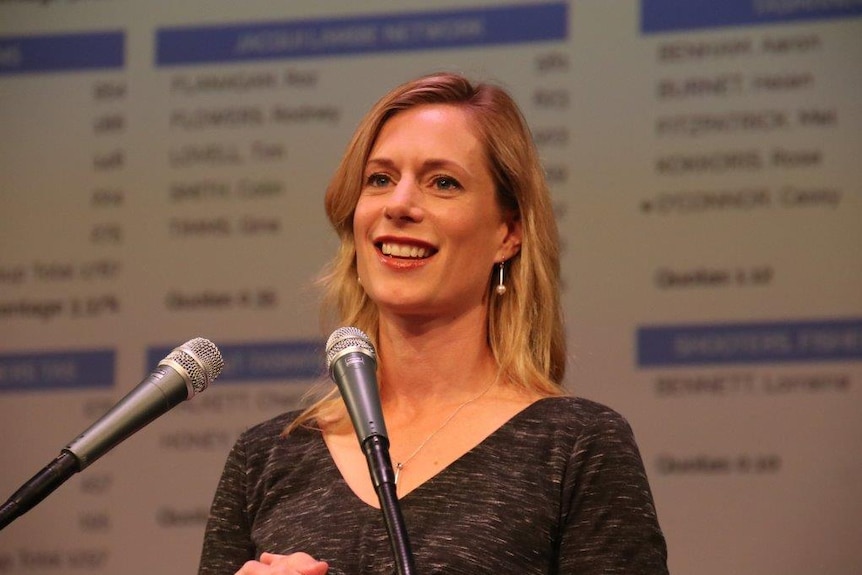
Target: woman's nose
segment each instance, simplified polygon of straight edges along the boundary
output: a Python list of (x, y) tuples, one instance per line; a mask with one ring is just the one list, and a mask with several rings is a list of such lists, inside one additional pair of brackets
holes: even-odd
[(417, 222), (422, 220), (424, 212), (422, 206), (422, 192), (414, 179), (410, 178), (402, 178), (388, 196), (383, 211), (385, 217), (391, 220)]

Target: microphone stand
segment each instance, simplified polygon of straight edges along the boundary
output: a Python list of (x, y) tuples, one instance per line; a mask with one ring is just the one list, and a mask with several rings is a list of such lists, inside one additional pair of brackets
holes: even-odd
[(23, 486), (16, 491), (0, 508), (0, 530), (3, 529), (18, 517), (22, 515), (43, 500), (74, 474), (80, 470), (80, 462), (71, 452), (63, 450), (58, 457), (40, 471)]
[(408, 536), (396, 492), (395, 476), (388, 450), (389, 442), (386, 437), (378, 434), (373, 434), (366, 438), (362, 445), (367, 461), (373, 484), (379, 500), (396, 565), (396, 572), (400, 575), (416, 575), (415, 564)]

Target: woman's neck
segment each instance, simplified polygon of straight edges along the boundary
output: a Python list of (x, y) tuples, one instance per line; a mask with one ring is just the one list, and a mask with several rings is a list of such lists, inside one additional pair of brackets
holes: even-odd
[(456, 403), (483, 390), (496, 375), (497, 367), (488, 343), (485, 318), (464, 318), (443, 322), (393, 321), (381, 316), (377, 350), (381, 377), (381, 398), (384, 404), (400, 410), (426, 409), (430, 406)]

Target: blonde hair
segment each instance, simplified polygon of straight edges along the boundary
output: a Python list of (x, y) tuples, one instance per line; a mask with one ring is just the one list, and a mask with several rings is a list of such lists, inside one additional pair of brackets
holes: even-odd
[[(566, 356), (559, 290), (559, 239), (550, 196), (531, 133), (516, 103), (501, 87), (482, 83), (474, 85), (464, 77), (453, 73), (439, 73), (422, 77), (398, 86), (378, 101), (359, 124), (327, 189), (325, 199), (326, 213), (340, 240), (340, 249), (320, 280), (324, 290), (324, 312), (334, 311), (340, 324), (353, 326), (365, 331), (376, 345), (378, 330), (378, 311), (357, 280), (355, 240), (353, 234), (353, 216), (362, 188), (366, 161), (384, 123), (400, 111), (426, 104), (445, 104), (457, 106), (469, 115), (478, 138), (484, 142), (501, 208), (520, 221), (523, 235), (520, 252), (507, 261), (507, 291), (501, 298), (492, 293), (488, 299), (488, 343), (501, 371), (501, 381), (509, 381), (542, 395), (562, 395)], [(342, 425), (347, 417), (343, 404), (333, 389), (328, 395), (307, 409), (288, 429), (313, 421)], [(494, 291), (496, 275), (492, 271), (488, 280), (488, 292)]]

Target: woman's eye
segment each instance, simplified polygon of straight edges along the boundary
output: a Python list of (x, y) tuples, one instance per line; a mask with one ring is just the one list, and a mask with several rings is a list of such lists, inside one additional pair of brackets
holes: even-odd
[(456, 190), (461, 189), (460, 183), (454, 178), (447, 176), (440, 176), (435, 179), (435, 184), (438, 189), (443, 190)]
[(384, 174), (378, 173), (374, 173), (366, 178), (366, 184), (373, 187), (381, 187), (386, 186), (390, 182), (390, 178)]

